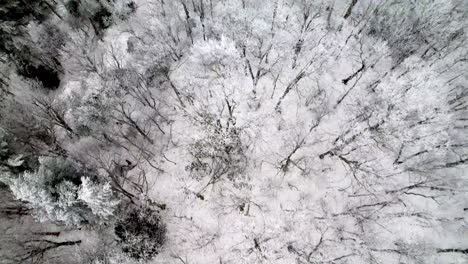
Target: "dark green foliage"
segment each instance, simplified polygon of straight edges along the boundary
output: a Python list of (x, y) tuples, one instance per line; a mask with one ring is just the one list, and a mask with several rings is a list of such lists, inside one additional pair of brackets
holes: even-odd
[[(21, 143), (17, 142), (17, 138), (6, 132), (4, 129), (0, 128), (0, 171), (7, 171), (12, 173), (17, 174), (21, 173), (25, 171), (34, 170), (38, 165), (38, 160), (34, 156), (27, 152), (24, 147)], [(21, 161), (16, 164), (12, 164), (10, 160), (16, 160)]]
[(78, 186), (81, 184), (81, 177), (85, 174), (80, 170), (71, 161), (58, 158), (53, 159), (47, 159), (47, 162), (43, 162), (43, 165), (48, 173), (44, 173), (45, 177), (44, 180), (44, 184), (50, 188), (54, 188), (64, 181), (69, 181)]
[(18, 74), (28, 78), (33, 79), (40, 81), (45, 88), (51, 89), (55, 89), (59, 87), (60, 83), (60, 77), (58, 72), (47, 65), (41, 64), (37, 66), (28, 64), (18, 69)]
[(122, 250), (131, 257), (135, 259), (150, 260), (160, 252), (160, 250), (166, 239), (166, 228), (157, 212), (148, 207), (142, 207), (131, 211), (130, 211), (124, 219), (118, 222), (115, 228), (115, 234), (120, 238), (121, 242)]
[(45, 88), (52, 89), (58, 88), (60, 81), (60, 71), (62, 71), (62, 66), (59, 60), (59, 56), (57, 53), (55, 58), (49, 54), (44, 54), (44, 52), (38, 48), (36, 44), (28, 41), (22, 45), (14, 45), (14, 40), (11, 38), (5, 38), (0, 43), (0, 53), (6, 54), (12, 64), (16, 66), (17, 73), (24, 77), (40, 81)]
[(82, 124), (75, 127), (75, 133), (81, 137), (86, 137), (92, 135), (92, 131), (91, 128), (85, 125)]
[[(65, 6), (70, 15), (83, 23), (89, 22), (94, 29), (97, 36), (102, 36), (105, 30), (109, 27), (115, 22), (114, 20), (113, 7), (114, 1), (107, 1), (91, 0), (83, 1), (75, 0), (71, 0), (67, 2), (66, 1)], [(132, 1), (127, 4), (129, 10), (129, 14), (118, 14), (118, 18), (123, 20), (131, 13), (136, 10), (136, 6)]]
[(95, 27), (101, 30), (107, 29), (111, 24), (112, 20), (112, 13), (104, 7), (101, 7), (91, 18), (92, 23), (96, 26)]
[[(59, 56), (58, 52), (50, 54), (44, 52), (40, 45), (32, 41), (25, 28), (32, 20), (42, 24), (51, 13), (53, 6), (42, 1), (36, 1), (16, 0), (14, 1), (3, 1), (0, 4), (0, 22), (2, 22), (0, 26), (0, 54), (5, 54), (11, 63), (16, 66), (17, 73), (24, 77), (40, 81), (45, 88), (52, 89), (58, 88), (60, 81), (60, 72), (62, 67), (59, 61)], [(55, 32), (45, 32), (41, 35), (53, 35)], [(46, 47), (52, 47), (51, 43), (46, 40)], [(59, 46), (64, 44), (62, 42)]]
[(75, 17), (79, 17), (80, 16), (79, 9), (79, 1), (72, 0), (65, 3), (65, 7), (70, 14), (71, 15)]
[(40, 22), (46, 20), (51, 11), (47, 4), (43, 1), (13, 0), (2, 0), (0, 3), (0, 22), (13, 22), (17, 26), (23, 25), (27, 25), (31, 20), (36, 20)]

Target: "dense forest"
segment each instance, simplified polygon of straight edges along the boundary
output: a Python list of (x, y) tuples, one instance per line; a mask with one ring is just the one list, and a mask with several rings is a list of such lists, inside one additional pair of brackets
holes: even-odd
[(130, 264), (175, 263), (183, 264), (298, 263), (468, 263), (468, 0), (7, 0), (0, 1), (0, 264), (31, 263), (66, 264)]

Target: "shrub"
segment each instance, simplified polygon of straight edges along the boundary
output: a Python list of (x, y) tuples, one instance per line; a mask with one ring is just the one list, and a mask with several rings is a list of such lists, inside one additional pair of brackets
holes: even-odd
[(142, 260), (150, 260), (159, 253), (161, 248), (165, 241), (166, 229), (165, 225), (162, 222), (157, 212), (148, 207), (140, 207), (129, 212), (126, 217), (118, 222), (115, 228), (115, 233), (120, 239), (123, 252), (135, 259)]

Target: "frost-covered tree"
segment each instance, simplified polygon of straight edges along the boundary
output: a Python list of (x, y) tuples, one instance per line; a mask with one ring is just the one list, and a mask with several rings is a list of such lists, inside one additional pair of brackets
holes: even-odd
[[(21, 29), (30, 34), (24, 54), (43, 54), (57, 59), (63, 67), (59, 90), (43, 91), (40, 83), (17, 75), (12, 69), (0, 77), (6, 89), (0, 116), (1, 126), (8, 134), (8, 150), (0, 158), (1, 164), (22, 165), (8, 168), (7, 180), (18, 195), (38, 202), (43, 215), (80, 221), (98, 222), (115, 214), (114, 191), (125, 195), (116, 226), (109, 227), (121, 245), (116, 248), (113, 237), (107, 245), (143, 261), (193, 263), (454, 263), (466, 261), (466, 247), (463, 236), (466, 229), (468, 144), (466, 140), (468, 107), (466, 87), (468, 55), (466, 33), (468, 6), (464, 0), (379, 1), (373, 0), (321, 1), (316, 0), (238, 1), (204, 0), (137, 0), (133, 2), (98, 0), (76, 1), (57, 2), (57, 12), (42, 20), (26, 18)], [(51, 155), (53, 160), (74, 160), (75, 173), (51, 173), (65, 176), (48, 180), (46, 165), (27, 161)], [(155, 201), (162, 211), (132, 210), (142, 204), (141, 197)], [(104, 261), (113, 259), (112, 253), (100, 255), (97, 259)], [(100, 181), (91, 171), (96, 171), (111, 183)], [(93, 170), (78, 169), (77, 163)], [(41, 62), (50, 66), (51, 61), (43, 58)]]
[(40, 165), (36, 172), (25, 172), (20, 175), (6, 174), (2, 174), (2, 181), (7, 184), (16, 198), (23, 201), (27, 202), (30, 207), (34, 209), (35, 216), (40, 222), (48, 221), (61, 224), (70, 225), (78, 225), (92, 223), (99, 223), (110, 219), (119, 202), (113, 194), (109, 183), (99, 183), (96, 177), (89, 172), (85, 171), (81, 171), (70, 161), (58, 158), (51, 158), (45, 157), (40, 159)]
[(83, 177), (81, 185), (78, 191), (78, 199), (85, 203), (87, 207), (91, 209), (92, 213), (99, 218), (108, 219), (113, 216), (118, 202), (115, 198), (115, 195), (113, 194), (111, 185), (109, 183), (101, 184), (97, 184), (87, 177)]

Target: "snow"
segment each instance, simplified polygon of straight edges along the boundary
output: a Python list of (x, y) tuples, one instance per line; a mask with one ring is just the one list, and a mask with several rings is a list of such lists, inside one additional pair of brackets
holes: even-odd
[[(167, 228), (167, 242), (151, 263), (406, 263), (466, 263), (466, 256), (458, 254), (437, 254), (437, 248), (467, 248), (466, 202), (467, 198), (466, 165), (455, 168), (444, 166), (467, 155), (450, 144), (464, 144), (464, 134), (453, 127), (457, 115), (448, 101), (451, 93), (463, 84), (447, 84), (453, 75), (443, 73), (446, 63), (434, 58), (426, 60), (416, 53), (395, 67), (394, 48), (390, 42), (360, 31), (362, 23), (342, 19), (338, 13), (348, 6), (337, 0), (331, 23), (327, 21), (325, 7), (318, 3), (281, 1), (251, 2), (244, 8), (241, 1), (216, 1), (204, 18), (193, 10), (189, 22), (179, 2), (139, 0), (135, 2), (139, 7), (130, 19), (108, 29), (101, 41), (91, 40), (78, 32), (71, 33), (71, 39), (64, 49), (76, 55), (64, 58), (67, 71), (62, 87), (53, 98), (54, 103), (64, 103), (68, 108), (63, 118), (75, 129), (84, 125), (95, 134), (69, 137), (63, 132), (60, 138), (71, 157), (98, 169), (103, 177), (120, 169), (123, 185), (143, 200), (147, 198), (166, 207), (158, 211)], [(80, 199), (91, 202), (93, 213), (109, 216), (118, 202), (100, 203), (99, 188), (109, 193), (110, 184), (80, 190)], [(307, 11), (318, 12), (316, 18), (307, 17)], [(368, 15), (364, 9), (358, 9), (362, 18)], [(124, 172), (124, 165), (136, 165)], [(130, 41), (135, 48), (131, 51), (127, 48)]]

